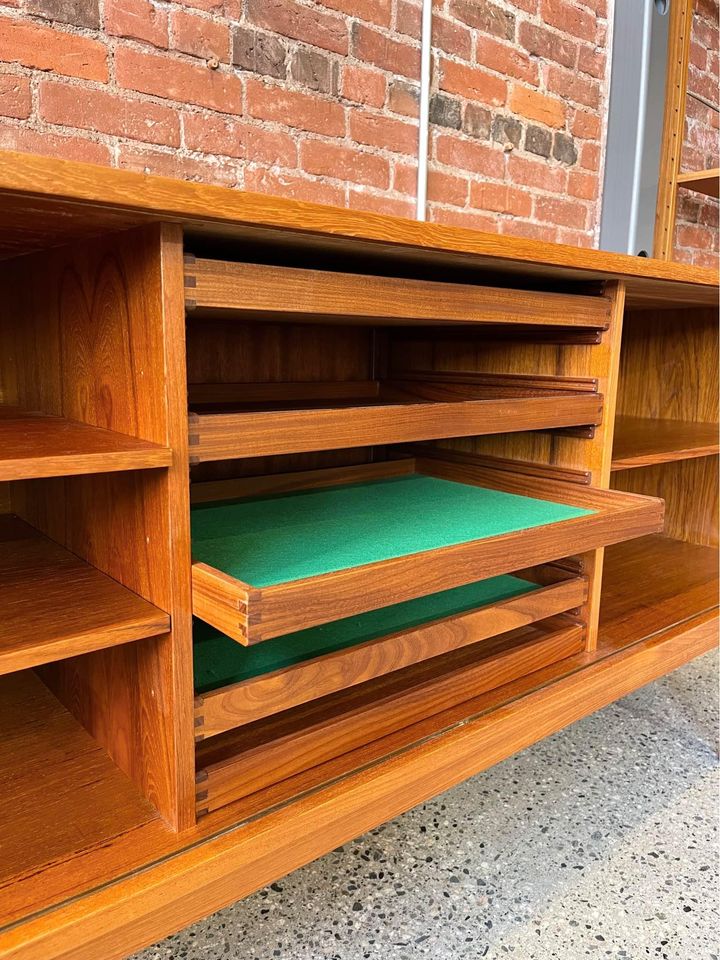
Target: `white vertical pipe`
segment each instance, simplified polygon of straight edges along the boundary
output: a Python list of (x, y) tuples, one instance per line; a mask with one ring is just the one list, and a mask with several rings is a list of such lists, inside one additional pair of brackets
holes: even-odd
[(416, 219), (423, 222), (426, 218), (429, 133), (429, 115), (431, 72), (432, 18), (432, 0), (423, 0), (422, 13), (420, 95), (418, 139), (418, 155), (416, 201)]

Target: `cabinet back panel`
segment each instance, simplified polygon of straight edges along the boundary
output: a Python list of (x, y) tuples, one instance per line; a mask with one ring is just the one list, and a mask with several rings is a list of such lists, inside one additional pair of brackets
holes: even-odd
[(720, 388), (718, 369), (718, 323), (715, 309), (697, 309), (629, 312), (625, 319), (621, 351), (617, 411), (618, 415), (714, 423), (718, 421), (718, 392)]
[(696, 459), (684, 460), (619, 472), (613, 475), (613, 488), (629, 492), (665, 499), (665, 534), (672, 538), (700, 545), (718, 546), (718, 457), (714, 455)]

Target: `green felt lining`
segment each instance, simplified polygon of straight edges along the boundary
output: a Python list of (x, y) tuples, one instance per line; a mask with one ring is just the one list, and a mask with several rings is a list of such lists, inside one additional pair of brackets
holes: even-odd
[(300, 491), (290, 494), (198, 505), (191, 510), (193, 559), (210, 565), (242, 581), (258, 588), (320, 575), (398, 557), (554, 523), (591, 514), (597, 511), (422, 475), (411, 475), (340, 486)]
[(203, 693), (264, 674), (393, 633), (417, 627), (425, 623), (503, 601), (539, 589), (539, 585), (508, 575), (504, 575), (397, 604), (363, 614), (271, 639), (246, 648), (198, 619), (193, 623), (195, 687), (198, 693)]

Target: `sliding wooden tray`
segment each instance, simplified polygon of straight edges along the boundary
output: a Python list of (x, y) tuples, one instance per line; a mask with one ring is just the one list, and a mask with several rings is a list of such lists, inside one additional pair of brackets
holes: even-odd
[(493, 689), (581, 652), (585, 630), (570, 617), (558, 616), (495, 637), (485, 642), (460, 649), (276, 716), (235, 730), (197, 745), (197, 812), (199, 816), (315, 767)]
[(200, 621), (195, 622), (194, 636), (195, 686), (198, 693), (195, 703), (195, 728), (198, 741), (380, 676), (580, 606), (587, 598), (587, 581), (549, 564), (513, 576), (505, 575), (276, 638), (251, 647), (244, 647)]
[(429, 371), (398, 380), (351, 383), (284, 383), (195, 385), (190, 387), (189, 446), (191, 464), (230, 458), (253, 457), (435, 439), (599, 424), (602, 420), (603, 398), (597, 391), (597, 382), (591, 379), (482, 374), (437, 374)]
[(605, 329), (609, 324), (610, 300), (604, 297), (498, 288), (472, 284), (429, 281), (202, 259), (187, 255), (185, 265), (186, 308), (201, 316), (222, 316), (262, 320), (323, 323), (392, 324), (483, 324), (552, 325)]
[[(362, 467), (353, 468), (354, 484), (330, 488), (334, 471), (282, 478), (286, 495), (196, 506), (193, 510), (193, 613), (245, 645), (338, 619), (661, 530), (663, 522), (663, 502), (657, 499), (535, 478), (496, 469), (432, 459), (410, 459), (385, 465), (390, 477), (382, 480), (380, 464), (369, 464), (366, 483)], [(228, 482), (228, 496), (251, 492), (252, 481)], [(261, 477), (258, 492), (266, 485)]]

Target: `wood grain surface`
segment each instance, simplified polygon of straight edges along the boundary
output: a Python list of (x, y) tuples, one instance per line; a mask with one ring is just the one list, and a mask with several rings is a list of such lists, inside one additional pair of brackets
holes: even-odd
[(249, 315), (257, 318), (378, 324), (387, 323), (487, 323), (556, 325), (604, 328), (609, 322), (609, 302), (604, 298), (507, 289), (476, 285), (364, 275), (194, 258), (186, 259), (186, 305), (200, 314), (228, 316)]
[(0, 480), (11, 480), (163, 467), (169, 466), (172, 460), (172, 452), (168, 448), (116, 432), (57, 417), (26, 413), (10, 408), (0, 406)]
[(201, 815), (287, 778), (457, 703), (579, 652), (583, 644), (583, 629), (571, 620), (558, 617), (537, 625), (526, 627), (477, 646), (467, 647), (355, 688), (198, 744), (197, 806)]
[(613, 449), (612, 470), (622, 470), (712, 455), (720, 453), (720, 426), (716, 423), (700, 423), (692, 421), (666, 420), (637, 417), (617, 416), (615, 423), (615, 435)]
[(199, 695), (195, 702), (196, 734), (198, 739), (204, 739), (403, 668), (580, 606), (586, 600), (587, 586), (582, 578), (569, 578), (523, 595), (382, 637)]
[(208, 185), (4, 151), (0, 155), (0, 194), (3, 199), (0, 221), (0, 250), (13, 255), (57, 243), (60, 237), (67, 241), (151, 222), (179, 222), (192, 235), (288, 245), (289, 241), (315, 256), (352, 249), (354, 254), (392, 259), (400, 257), (420, 268), (431, 265), (440, 270), (453, 266), (487, 268), (496, 276), (520, 276), (567, 281), (627, 279), (629, 302), (663, 306), (669, 301), (712, 304), (717, 302), (717, 278), (714, 271), (681, 264), (488, 233), (360, 211), (334, 209), (302, 201), (245, 193)]
[(0, 515), (0, 583), (2, 587), (2, 617), (0, 621), (0, 673), (8, 673), (47, 662), (164, 633), (169, 630), (170, 617), (159, 609), (15, 518)]

